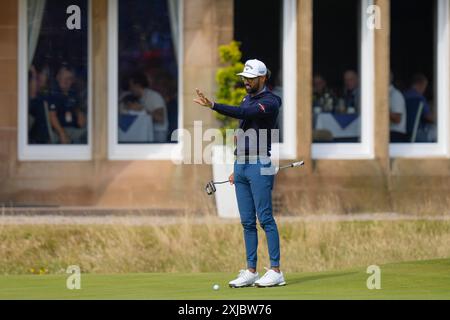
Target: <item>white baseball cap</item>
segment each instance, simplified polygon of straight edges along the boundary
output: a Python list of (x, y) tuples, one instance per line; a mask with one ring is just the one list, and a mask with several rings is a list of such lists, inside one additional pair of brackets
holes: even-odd
[(267, 73), (267, 68), (265, 64), (263, 62), (256, 59), (251, 59), (253, 60), (248, 60), (245, 64), (243, 72), (236, 74), (247, 78), (254, 78), (262, 76), (265, 76)]

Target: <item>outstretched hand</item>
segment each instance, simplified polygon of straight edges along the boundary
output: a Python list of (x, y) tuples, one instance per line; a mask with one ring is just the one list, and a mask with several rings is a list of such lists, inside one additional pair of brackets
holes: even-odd
[(196, 91), (198, 98), (195, 98), (193, 101), (202, 106), (211, 108), (213, 105), (211, 101), (207, 98), (204, 95), (199, 89), (196, 89)]

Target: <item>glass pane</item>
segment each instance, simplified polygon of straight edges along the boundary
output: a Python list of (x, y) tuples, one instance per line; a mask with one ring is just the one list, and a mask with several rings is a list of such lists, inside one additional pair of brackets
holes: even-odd
[(390, 103), (390, 139), (392, 143), (437, 142), (437, 129), (436, 122), (437, 110), (434, 97), (435, 42), (434, 38), (435, 32), (435, 11), (436, 1), (422, 0), (396, 0), (391, 2), (391, 37), (390, 41), (391, 51), (391, 82), (389, 91)]
[[(88, 31), (88, 0), (29, 0), (27, 4), (27, 13), (28, 23), (27, 28), (28, 62), (29, 66), (28, 79), (28, 144), (87, 144), (88, 140)], [(78, 6), (68, 14), (67, 8), (74, 5)]]
[(313, 106), (313, 142), (323, 143), (332, 142), (360, 142), (361, 134), (361, 102), (359, 56), (360, 0), (313, 0)]
[(179, 20), (178, 19), (178, 0), (119, 0), (119, 92), (118, 101), (119, 105), (118, 138), (118, 143), (166, 143), (171, 142), (171, 133), (178, 128), (178, 65), (177, 61)]
[[(244, 62), (250, 59), (257, 59), (263, 61), (271, 72), (267, 87), (275, 94), (283, 98), (282, 68), (283, 64), (282, 60), (283, 54), (283, 16), (283, 1), (263, 0), (234, 0), (234, 39), (241, 42), (242, 60)], [(278, 119), (279, 137), (281, 143), (283, 140), (283, 104), (279, 111)], [(257, 20), (249, 19), (249, 11), (253, 17), (262, 17)], [(264, 37), (264, 41), (260, 40)], [(256, 37), (255, 32), (258, 34)]]

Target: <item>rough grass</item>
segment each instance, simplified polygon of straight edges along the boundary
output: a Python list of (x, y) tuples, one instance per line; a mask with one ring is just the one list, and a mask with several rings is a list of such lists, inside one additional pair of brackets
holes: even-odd
[[(30, 274), (32, 269), (37, 270), (46, 269), (45, 273), (63, 273), (68, 265), (79, 265), (83, 273), (203, 272), (235, 272), (246, 265), (241, 224), (237, 223), (220, 223), (216, 220), (206, 218), (204, 223), (198, 224), (187, 219), (176, 225), (159, 226), (95, 225), (0, 225), (0, 274)], [(314, 221), (292, 222), (285, 221), (279, 223), (282, 255), (282, 269), (288, 272), (312, 272), (349, 269), (354, 267), (403, 261), (446, 258), (450, 257), (450, 221), (420, 221), (409, 221), (336, 222)], [(259, 269), (268, 264), (268, 259), (264, 232), (258, 227), (260, 236)]]

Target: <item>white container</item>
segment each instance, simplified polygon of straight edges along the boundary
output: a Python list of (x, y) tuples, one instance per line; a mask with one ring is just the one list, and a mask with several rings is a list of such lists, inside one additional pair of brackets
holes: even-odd
[[(226, 146), (214, 146), (212, 149), (213, 178), (215, 182), (226, 181), (234, 170), (234, 149)], [(235, 192), (235, 187), (230, 185), (229, 183), (216, 185), (215, 198), (218, 216), (222, 218), (239, 218), (239, 214)]]

